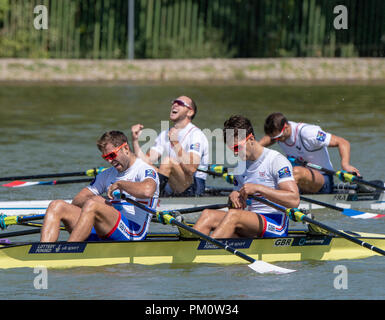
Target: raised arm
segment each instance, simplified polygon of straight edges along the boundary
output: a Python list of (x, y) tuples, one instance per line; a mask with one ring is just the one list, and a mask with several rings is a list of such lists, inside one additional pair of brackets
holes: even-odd
[(131, 127), (132, 139), (132, 144), (134, 153), (137, 157), (141, 159), (147, 163), (152, 165), (153, 164), (159, 159), (161, 155), (157, 152), (155, 150), (151, 149), (145, 154), (142, 150), (139, 144), (139, 137), (143, 129), (143, 125), (141, 124), (136, 124)]

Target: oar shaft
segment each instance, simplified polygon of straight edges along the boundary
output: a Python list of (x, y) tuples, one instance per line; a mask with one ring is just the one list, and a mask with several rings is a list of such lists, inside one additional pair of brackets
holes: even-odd
[(183, 209), (169, 211), (172, 212), (178, 212), (182, 214), (184, 214), (198, 212), (202, 211), (206, 209), (221, 209), (229, 206), (228, 205), (227, 203), (225, 204), (216, 204), (203, 206), (199, 206), (191, 208), (187, 208)]
[(3, 238), (5, 238), (19, 236), (27, 235), (40, 233), (41, 231), (41, 229), (34, 228), (34, 229), (25, 230), (12, 232), (0, 233), (0, 237)]
[(86, 174), (83, 172), (72, 172), (72, 173), (44, 174), (33, 175), (21, 176), (4, 177), (0, 178), (0, 181), (6, 181), (19, 180), (38, 179), (49, 178), (62, 177), (79, 176), (83, 176)]
[(68, 180), (60, 180), (54, 181), (54, 185), (64, 184), (79, 183), (88, 182), (90, 182), (94, 179), (70, 179)]
[[(246, 260), (251, 263), (255, 262), (256, 260), (219, 241), (204, 234), (178, 221), (170, 215), (166, 215), (167, 223), (178, 226), (190, 232), (211, 243)], [(157, 211), (146, 206), (134, 200), (129, 198), (122, 195), (122, 197), (128, 202), (138, 207), (139, 208), (152, 214), (157, 214)]]
[(104, 170), (106, 168), (92, 168), (94, 169), (89, 169), (85, 171), (75, 172), (62, 173), (42, 174), (32, 175), (18, 176), (4, 177), (0, 177), (0, 181), (24, 180), (31, 179), (37, 179), (50, 178), (61, 177), (82, 176), (95, 176), (100, 172)]
[(5, 184), (4, 184), (0, 186), (12, 188), (28, 187), (35, 186), (40, 185), (38, 186), (57, 185), (67, 184), (78, 183), (87, 183), (92, 181), (94, 179), (90, 178), (87, 178), (83, 179), (71, 179), (63, 180), (43, 181), (28, 181), (30, 182), (22, 181), (15, 181)]
[(340, 174), (341, 175), (345, 178), (341, 180), (348, 179), (345, 181), (354, 182), (360, 184), (366, 185), (372, 187), (376, 189), (385, 190), (385, 186), (381, 186), (376, 184), (369, 181), (364, 180), (359, 177), (352, 174), (341, 171), (334, 171), (309, 162), (307, 161), (296, 158), (295, 159), (293, 158), (296, 162), (304, 166), (318, 170), (328, 174), (329, 175), (334, 175), (340, 178)]
[(351, 236), (346, 233), (340, 231), (324, 224), (318, 221), (312, 219), (304, 215), (302, 218), (303, 221), (316, 225), (323, 229), (353, 242), (364, 247), (369, 249), (382, 255), (385, 255), (385, 251), (370, 244)]
[(39, 214), (37, 215), (25, 216), (21, 216), (18, 218), (18, 222), (24, 222), (33, 221), (37, 220), (44, 219), (45, 215), (46, 214)]
[(225, 244), (198, 231), (193, 228), (186, 225), (178, 221), (174, 218), (170, 219), (170, 223), (186, 230), (213, 244), (227, 251), (232, 253), (245, 260), (251, 263), (255, 262), (255, 259), (254, 259), (247, 255)]
[(356, 179), (355, 177), (353, 181), (359, 184), (361, 184), (369, 186), (374, 188), (377, 189), (385, 190), (385, 186), (381, 186), (377, 184), (373, 183), (369, 181), (363, 180), (358, 177)]
[(344, 208), (338, 207), (331, 204), (330, 204), (313, 199), (302, 196), (300, 196), (300, 199), (305, 201), (308, 202), (315, 204), (335, 210), (340, 211), (344, 211)]
[[(370, 244), (358, 239), (338, 230), (328, 226), (322, 223), (312, 219), (303, 213), (299, 211), (294, 213), (301, 221), (305, 221), (309, 223), (313, 224), (329, 232), (337, 235), (364, 247), (385, 256), (385, 251)], [(260, 202), (261, 202), (287, 214), (292, 210), (297, 210), (295, 209), (287, 209), (266, 199), (256, 196), (250, 196), (253, 198)]]

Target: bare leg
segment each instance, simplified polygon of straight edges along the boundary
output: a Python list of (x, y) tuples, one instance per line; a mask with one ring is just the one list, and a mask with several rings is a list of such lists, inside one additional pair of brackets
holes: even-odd
[(202, 212), (202, 213), (197, 221), (194, 226), (194, 229), (203, 233), (207, 235), (209, 235), (212, 231), (216, 229), (224, 218), (226, 216), (227, 212), (219, 210), (213, 210), (207, 209)]
[(212, 238), (223, 238), (246, 237), (254, 237), (260, 235), (264, 227), (263, 223), (263, 219), (257, 214), (253, 212), (243, 210), (235, 209), (230, 209), (219, 225), (212, 234)]
[(81, 210), (80, 208), (74, 205), (68, 203), (62, 200), (56, 200), (51, 202), (45, 214), (43, 226), (41, 232), (41, 242), (54, 242), (58, 239), (60, 231), (60, 223), (63, 222), (67, 231), (71, 232), (79, 218)]
[(319, 171), (308, 168), (301, 167), (297, 166), (296, 165), (293, 169), (294, 176), (295, 180), (298, 185), (299, 189), (303, 192), (314, 193), (318, 192), (322, 187), (324, 184), (324, 177)]
[(91, 199), (86, 202), (81, 211), (80, 217), (68, 240), (70, 242), (83, 241), (87, 239), (91, 232), (93, 225), (96, 231), (99, 236), (104, 236), (110, 232), (115, 225), (119, 217), (119, 212), (111, 206)]
[(180, 193), (184, 191), (192, 184), (193, 180), (193, 176), (186, 174), (178, 162), (171, 158), (167, 157), (162, 162), (159, 168), (158, 172), (170, 178), (168, 181), (170, 186), (175, 192)]

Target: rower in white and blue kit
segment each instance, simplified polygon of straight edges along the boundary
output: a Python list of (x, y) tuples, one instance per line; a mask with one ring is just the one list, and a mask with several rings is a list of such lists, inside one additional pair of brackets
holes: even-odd
[[(333, 171), (333, 166), (329, 156), (328, 147), (337, 147), (341, 158), (341, 168), (346, 171), (355, 173), (360, 176), (359, 170), (350, 164), (350, 144), (347, 140), (343, 138), (324, 131), (320, 126), (290, 121), (281, 113), (271, 113), (266, 119), (264, 126), (265, 135), (259, 142), (264, 146), (269, 146), (277, 142), (286, 155), (290, 158), (297, 158)], [(302, 193), (333, 193), (333, 176), (313, 169), (295, 165), (293, 169), (295, 179)]]
[[(84, 187), (74, 198), (71, 204), (61, 200), (55, 200), (51, 202), (46, 212), (41, 233), (41, 242), (52, 242), (57, 241), (59, 234), (61, 221), (70, 235), (69, 242), (105, 240), (114, 241), (124, 241), (141, 240), (146, 237), (151, 219), (151, 215), (139, 208), (122, 202), (114, 196), (114, 192), (120, 192), (154, 209), (157, 205), (159, 194), (159, 178), (154, 168), (135, 156), (131, 151), (126, 136), (121, 131), (110, 131), (102, 135), (97, 144), (98, 149), (102, 152), (102, 156), (112, 167), (98, 174), (95, 179), (88, 187)], [(107, 198), (102, 195), (107, 194)]]
[[(271, 207), (254, 200), (247, 204), (247, 198), (251, 195), (261, 196), (284, 207), (295, 208), (299, 205), (299, 191), (292, 174), (292, 167), (290, 161), (277, 151), (264, 148), (255, 140), (253, 128), (249, 119), (242, 116), (233, 116), (225, 122), (223, 131), (225, 143), (244, 164), (234, 177), (234, 189), (228, 198), (233, 207), (228, 212), (220, 210), (204, 210), (195, 225), (195, 229), (214, 238), (265, 237), (282, 237), (287, 235), (289, 223), (286, 214)], [(241, 130), (245, 131), (245, 136), (241, 137)]]

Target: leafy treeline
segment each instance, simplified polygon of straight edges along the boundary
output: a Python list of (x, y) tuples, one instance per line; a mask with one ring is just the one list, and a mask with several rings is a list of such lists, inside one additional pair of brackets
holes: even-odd
[[(380, 0), (135, 0), (135, 58), (197, 58), (212, 57), (216, 58), (247, 57), (324, 57), (385, 56), (385, 0)], [(0, 0), (0, 57), (118, 59), (127, 57), (128, 45), (128, 0)], [(35, 30), (33, 22), (37, 15), (33, 11), (36, 5), (45, 5), (48, 9), (48, 30)], [(332, 12), (337, 5), (344, 5), (347, 9), (348, 28), (336, 30), (333, 23), (338, 14)]]

